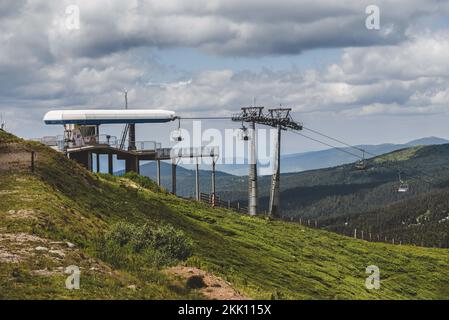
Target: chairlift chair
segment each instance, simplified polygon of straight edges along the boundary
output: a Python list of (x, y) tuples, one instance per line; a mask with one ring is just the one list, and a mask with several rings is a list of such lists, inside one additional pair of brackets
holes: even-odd
[(366, 164), (364, 160), (361, 160), (357, 161), (355, 167), (357, 168), (355, 169), (362, 170), (366, 169)]
[(403, 179), (402, 181), (401, 174), (399, 171), (399, 184), (398, 191), (399, 193), (403, 193), (408, 192), (409, 188), (408, 182), (407, 184)]
[(180, 118), (178, 118), (178, 127), (177, 129), (172, 131), (170, 135), (170, 140), (178, 142), (183, 141), (183, 137), (181, 133), (180, 124)]
[(398, 189), (398, 192), (403, 193), (408, 191), (409, 189), (409, 185), (407, 183), (401, 182)]
[(181, 134), (181, 131), (177, 129), (178, 130), (175, 130), (171, 132), (171, 136), (170, 137), (172, 141), (174, 141), (178, 142), (183, 141), (183, 138)]
[(242, 123), (242, 126), (239, 133), (239, 136), (241, 140), (246, 141), (250, 140), (249, 132), (248, 131), (247, 127), (245, 127)]
[(365, 156), (365, 152), (366, 151), (362, 150), (363, 154), (362, 159), (360, 159), (360, 160), (356, 162), (355, 166), (357, 170), (365, 170), (366, 168)]

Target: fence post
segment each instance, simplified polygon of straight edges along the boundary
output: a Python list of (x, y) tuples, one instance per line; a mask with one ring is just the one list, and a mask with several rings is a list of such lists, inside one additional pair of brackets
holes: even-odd
[(357, 239), (357, 229), (354, 229), (354, 238)]
[(31, 172), (34, 173), (35, 171), (35, 151), (31, 151)]
[(229, 199), (227, 205), (229, 210), (231, 207), (231, 202)]

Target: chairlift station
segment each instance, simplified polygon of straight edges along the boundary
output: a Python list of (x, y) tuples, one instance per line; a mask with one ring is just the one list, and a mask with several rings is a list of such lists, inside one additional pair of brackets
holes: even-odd
[[(218, 155), (218, 148), (192, 148), (187, 150), (183, 149), (162, 148), (160, 143), (153, 141), (135, 141), (135, 124), (143, 124), (166, 123), (179, 119), (173, 111), (152, 109), (127, 109), (123, 110), (92, 109), (88, 110), (55, 110), (47, 112), (42, 120), (48, 125), (64, 125), (64, 139), (53, 141), (45, 141), (49, 145), (65, 154), (91, 171), (93, 170), (93, 154), (96, 154), (96, 168), (98, 173), (100, 166), (99, 155), (108, 154), (108, 172), (113, 175), (113, 156), (125, 161), (125, 172), (134, 172), (139, 173), (140, 161), (157, 161), (157, 182), (160, 186), (160, 160), (172, 160), (172, 193), (176, 194), (176, 168), (178, 159), (184, 157), (196, 158), (201, 157), (213, 157), (213, 165)], [(125, 126), (120, 140), (115, 137), (100, 133), (100, 126), (107, 124), (124, 124)], [(215, 164), (213, 166), (213, 183), (215, 180)], [(197, 186), (197, 197), (199, 197), (199, 186)], [(214, 182), (212, 194), (215, 193)]]
[[(44, 137), (42, 142), (64, 153), (70, 158), (84, 166), (89, 170), (93, 172), (93, 154), (96, 154), (96, 171), (100, 171), (100, 155), (108, 154), (108, 172), (113, 175), (113, 156), (125, 161), (125, 172), (140, 172), (140, 161), (157, 161), (157, 184), (161, 185), (160, 166), (160, 160), (170, 160), (172, 167), (172, 193), (176, 195), (176, 168), (180, 158), (196, 158), (196, 199), (200, 201), (201, 195), (200, 191), (198, 158), (207, 157), (212, 158), (212, 189), (209, 195), (211, 204), (215, 206), (216, 200), (215, 171), (215, 165), (219, 155), (218, 147), (180, 148), (162, 148), (161, 144), (154, 141), (136, 141), (136, 124), (144, 124), (165, 123), (178, 120), (178, 128), (171, 133), (171, 141), (182, 141), (180, 126), (181, 117), (177, 116), (174, 111), (151, 109), (127, 109), (127, 92), (125, 92), (125, 109), (54, 110), (46, 113), (43, 120), (48, 125), (64, 125), (64, 135), (62, 139), (54, 138), (47, 141)], [(270, 191), (269, 216), (274, 217), (280, 217), (280, 148), (282, 131), (290, 131), (315, 141), (322, 142), (299, 132), (303, 130), (302, 124), (293, 120), (290, 113), (291, 109), (281, 107), (269, 109), (267, 114), (263, 112), (264, 107), (258, 107), (254, 105), (250, 107), (242, 107), (240, 113), (227, 118), (235, 122), (241, 122), (242, 126), (240, 134), (242, 140), (249, 142), (251, 160), (249, 164), (248, 184), (248, 214), (253, 215), (258, 214), (257, 201), (257, 163), (254, 131), (257, 124), (273, 127), (277, 129), (277, 141), (275, 150), (274, 169)], [(353, 155), (359, 158), (355, 165), (356, 170), (366, 170), (365, 150), (351, 145), (309, 128), (305, 129), (345, 145), (362, 153), (361, 157), (351, 152), (338, 148), (336, 149)], [(121, 124), (125, 125), (120, 139), (106, 134), (100, 134), (100, 126), (108, 124)], [(399, 184), (398, 192), (403, 193), (409, 190), (407, 182), (402, 179), (399, 171)], [(249, 130), (243, 123), (249, 124)], [(211, 117), (207, 119), (219, 119)]]

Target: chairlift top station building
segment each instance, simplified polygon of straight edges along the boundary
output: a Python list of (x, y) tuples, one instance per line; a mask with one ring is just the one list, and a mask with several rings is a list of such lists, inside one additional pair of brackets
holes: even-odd
[[(215, 162), (219, 152), (217, 147), (202, 147), (198, 150), (181, 148), (181, 149), (162, 148), (160, 143), (153, 141), (135, 141), (135, 124), (165, 123), (181, 119), (173, 111), (153, 109), (89, 109), (85, 110), (53, 110), (46, 113), (43, 120), (46, 125), (64, 125), (64, 135), (62, 139), (55, 138), (51, 141), (41, 141), (65, 153), (68, 157), (78, 162), (89, 170), (93, 171), (93, 154), (96, 154), (96, 169), (99, 173), (100, 164), (99, 155), (104, 154), (108, 155), (108, 172), (113, 175), (113, 156), (125, 161), (125, 172), (133, 171), (139, 173), (140, 161), (153, 160), (157, 161), (157, 184), (161, 184), (160, 165), (160, 160), (172, 160), (172, 193), (176, 194), (176, 173), (177, 159), (184, 157), (211, 157), (213, 161), (213, 185), (212, 194), (215, 194)], [(105, 124), (125, 124), (120, 140), (110, 135), (100, 134), (99, 127)], [(199, 198), (199, 185), (197, 181), (197, 198)]]
[[(129, 136), (130, 139), (126, 140), (129, 126), (133, 126), (137, 124), (166, 123), (176, 119), (175, 112), (166, 110), (144, 109), (127, 109), (123, 110), (105, 109), (89, 109), (85, 110), (53, 110), (46, 113), (43, 119), (44, 123), (48, 125), (64, 125), (64, 137), (56, 143), (56, 148), (66, 153), (71, 158), (80, 163), (90, 170), (92, 170), (92, 155), (94, 152), (97, 156), (97, 171), (99, 171), (99, 154), (109, 154), (109, 166), (108, 171), (113, 174), (112, 161), (112, 156), (116, 155), (118, 160), (125, 160), (125, 170), (139, 172), (139, 160), (146, 160), (169, 159), (169, 151), (162, 149), (159, 144), (154, 141), (141, 142), (139, 148), (136, 145), (135, 134)], [(122, 124), (126, 125), (121, 137), (120, 141), (115, 137), (108, 135), (100, 135), (99, 126), (105, 124)], [(127, 149), (125, 146), (127, 141)]]
[(45, 124), (51, 125), (55, 124), (64, 125), (68, 124), (83, 125), (119, 124), (150, 123), (162, 123), (172, 121), (176, 119), (175, 112), (166, 110), (146, 109), (142, 109), (108, 110), (93, 109), (95, 110), (55, 110), (47, 112), (44, 117)]

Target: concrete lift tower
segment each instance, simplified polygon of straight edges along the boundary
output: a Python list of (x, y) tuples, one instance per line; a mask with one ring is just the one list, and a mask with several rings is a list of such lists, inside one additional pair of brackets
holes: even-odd
[(231, 121), (238, 121), (250, 123), (253, 134), (250, 144), (250, 164), (248, 180), (249, 180), (248, 210), (250, 215), (257, 214), (257, 163), (255, 143), (255, 124), (257, 123), (277, 128), (277, 140), (275, 150), (275, 157), (270, 194), (269, 217), (280, 217), (280, 159), (281, 135), (281, 131), (289, 129), (296, 130), (302, 130), (302, 125), (294, 121), (290, 114), (291, 108), (277, 108), (269, 109), (267, 114), (263, 114), (264, 107), (243, 107), (241, 113), (233, 116)]
[(262, 112), (264, 107), (258, 107), (254, 106), (252, 107), (241, 107), (242, 112), (239, 114), (232, 117), (232, 121), (245, 122), (249, 123), (250, 129), (250, 135), (248, 136), (250, 152), (249, 157), (248, 189), (248, 215), (256, 215), (257, 213), (257, 165), (256, 144), (256, 140), (255, 125), (263, 116)]
[(281, 141), (281, 134), (282, 130), (292, 129), (295, 130), (302, 130), (302, 125), (293, 121), (290, 114), (291, 108), (278, 108), (274, 109), (269, 109), (269, 119), (266, 124), (277, 128), (277, 137), (275, 149), (275, 155), (273, 172), (270, 193), (269, 216), (272, 217), (280, 217), (280, 163)]

